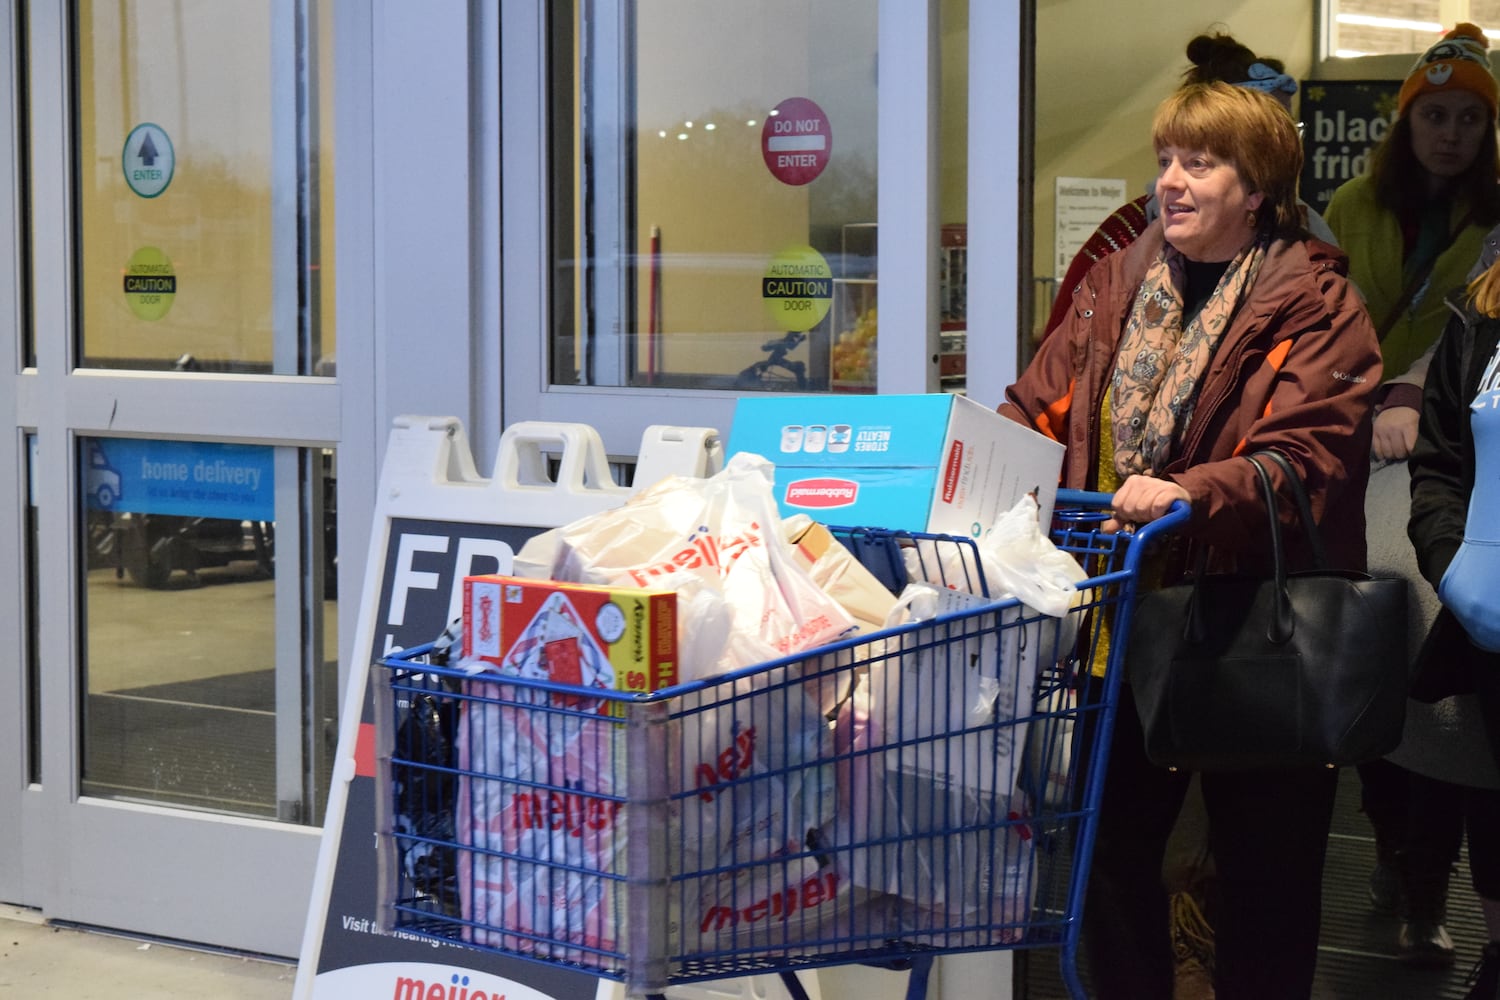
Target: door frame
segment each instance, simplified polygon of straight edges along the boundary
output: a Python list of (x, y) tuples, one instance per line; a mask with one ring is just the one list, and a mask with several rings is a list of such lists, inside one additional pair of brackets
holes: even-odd
[[(373, 431), (343, 424), (344, 394), (339, 378), (75, 370), (76, 252), (70, 2), (54, 0), (29, 5), (25, 61), (11, 45), (11, 66), (27, 74), (29, 104), (31, 299), (37, 365), (8, 375), (17, 433), (8, 437), (0, 458), (21, 470), (26, 433), (36, 434), (37, 549), (42, 555), (33, 596), (21, 580), (1, 613), (23, 620), (26, 601), (34, 596), (40, 632), (40, 784), (18, 785), (17, 803), (0, 802), (0, 823), (17, 822), (20, 870), (0, 869), (5, 898), (38, 908), (47, 917), (275, 955), (295, 955), (321, 828), (91, 797), (81, 794), (82, 627), (76, 448), (80, 437), (181, 438), (311, 449), (357, 445)], [(305, 660), (303, 628), (282, 628), (276, 638), (279, 761), (286, 752), (305, 760), (297, 686)], [(301, 622), (303, 578), (295, 552), (287, 550), (276, 583), (276, 622)], [(276, 517), (289, 539), (303, 536), (303, 515), (296, 477), (280, 475), (275, 497)], [(279, 358), (290, 350), (283, 337), (296, 337), (296, 295), (276, 294), (277, 334)], [(4, 509), (3, 544), (22, 550), (25, 488)], [(272, 168), (278, 189), (296, 183), (296, 162), (279, 150)], [(290, 31), (293, 0), (278, 0), (273, 19), (278, 31)], [(278, 791), (296, 786), (300, 766), (278, 767)], [(276, 92), (278, 127), (286, 127), (291, 88)], [(297, 219), (275, 223), (277, 242), (295, 237)], [(277, 451), (278, 474), (295, 467), (291, 451)], [(18, 325), (6, 335), (18, 359), (23, 338)], [(293, 197), (278, 199), (278, 212), (297, 213)], [(347, 567), (340, 593), (358, 593)], [(281, 269), (275, 281), (296, 281), (295, 270)], [(339, 492), (360, 490), (340, 476)], [(0, 272), (16, 281), (15, 265)]]
[[(523, 419), (587, 422), (599, 429), (611, 455), (633, 455), (646, 425), (661, 422), (729, 430), (736, 396), (730, 392), (550, 385), (547, 376), (548, 285), (547, 148), (537, 137), (548, 133), (547, 25), (537, 3), (515, 0), (502, 4), (501, 83), (505, 112), (501, 125), (503, 246), (525, 250), (506, 254), (502, 263), (504, 351), (502, 412), (506, 422)], [(881, 227), (881, 358), (877, 389), (881, 394), (937, 392), (938, 190), (939, 0), (878, 5), (881, 84), (878, 111), (879, 223)], [(1017, 189), (1007, 183), (1019, 177), (1016, 113), (992, 95), (1017, 92), (1014, 76), (992, 91), (970, 85), (969, 217), (971, 274), (1016, 274)], [(1015, 374), (1017, 282), (972, 282), (969, 288), (969, 395), (995, 405)], [(1019, 0), (1002, 0), (994, 4), (969, 4), (971, 70), (985, 70), (984, 84), (1017, 67)]]

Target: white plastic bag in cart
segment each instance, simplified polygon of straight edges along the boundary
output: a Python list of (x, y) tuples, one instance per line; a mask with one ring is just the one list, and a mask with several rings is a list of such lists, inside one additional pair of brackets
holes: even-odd
[[(975, 541), (989, 595), (995, 599), (1015, 598), (1042, 613), (1059, 618), (1078, 602), (1076, 585), (1087, 576), (1074, 556), (1057, 548), (1038, 522), (1039, 510), (1035, 499), (1027, 494)], [(976, 581), (968, 570), (969, 549), (962, 545), (920, 539), (902, 550), (907, 578), (953, 589), (970, 588)]]
[[(708, 478), (669, 477), (630, 498), (624, 506), (576, 521), (525, 544), (517, 561), (535, 569), (551, 554), (546, 575), (557, 580), (607, 585), (680, 589), (700, 584), (722, 594), (730, 611), (734, 632), (760, 640), (780, 657), (829, 642), (855, 629), (853, 618), (813, 580), (784, 539), (773, 491), (774, 467), (760, 455), (735, 454), (723, 470)], [(731, 655), (717, 663), (682, 663), (680, 674), (685, 680), (751, 664), (737, 660)], [(689, 610), (679, 609), (679, 632), (690, 635), (696, 629)]]
[(601, 705), (593, 716), (577, 707), (565, 712), (547, 709), (548, 695), (534, 689), (478, 680), (467, 682), (457, 735), (460, 778), (455, 825), (461, 844), (458, 871), (462, 917), (481, 926), (465, 928), (466, 940), (481, 945), (593, 964), (598, 955), (568, 945), (613, 952), (622, 947), (617, 917), (623, 906), (621, 883), (612, 877), (624, 874), (627, 842), (624, 818), (623, 728)]
[(1023, 935), (1036, 895), (1034, 851), (1025, 795), (978, 791), (934, 772), (912, 772), (904, 758), (899, 726), (880, 706), (882, 695), (862, 684), (840, 710), (835, 726), (840, 785), (839, 819), (826, 831), (829, 852), (859, 894), (894, 900), (893, 911), (901, 939), (951, 946), (981, 947), (1013, 943)]
[[(677, 706), (681, 718), (674, 731), (672, 771), (681, 784), (674, 791), (693, 792), (680, 798), (681, 856), (673, 870), (681, 872), (705, 871), (803, 851), (809, 832), (827, 823), (835, 814), (837, 790), (831, 760), (832, 734), (819, 707), (793, 670), (783, 668), (719, 683), (701, 693), (682, 696)], [(731, 637), (731, 644), (748, 641)]]
[[(773, 492), (774, 468), (765, 458), (741, 452), (711, 478), (668, 477), (631, 498), (623, 507), (576, 521), (553, 532), (555, 538), (537, 543), (537, 550), (553, 552), (549, 575), (554, 579), (586, 583), (677, 589), (679, 595), (680, 675), (685, 681), (720, 675), (823, 645), (854, 630), (855, 620), (814, 579), (786, 542)], [(801, 768), (828, 730), (819, 710), (818, 693), (782, 683), (781, 690), (751, 697), (749, 691), (777, 679), (756, 677), (741, 683), (733, 697), (718, 692), (719, 703), (683, 727), (683, 781), (702, 787), (705, 771), (721, 775), (715, 784), (738, 779), (761, 768), (784, 773), (785, 793), (736, 813), (729, 823), (720, 815), (684, 817), (689, 839), (712, 830), (717, 838), (701, 845), (706, 851), (744, 846), (747, 838), (769, 851), (786, 850), (831, 816), (834, 793), (832, 775)], [(725, 768), (745, 740), (754, 740), (755, 750), (741, 767)], [(720, 615), (727, 615), (729, 628), (719, 650), (711, 651), (701, 632), (722, 636)]]
[[(458, 733), (458, 790), (456, 815), (461, 913), (478, 926), (465, 930), (467, 941), (590, 964), (598, 958), (586, 949), (615, 950), (623, 943), (623, 885), (629, 875), (626, 826), (632, 762), (625, 751), (625, 727), (605, 705), (477, 677), (465, 683)], [(817, 707), (789, 671), (781, 670), (780, 679), (752, 676), (724, 682), (701, 696), (701, 710), (687, 711), (688, 694), (673, 702), (685, 715), (673, 729), (672, 770), (692, 793), (683, 797), (665, 835), (676, 880), (669, 919), (679, 928), (682, 947), (710, 950), (777, 943), (787, 949), (825, 925), (825, 915), (851, 911), (845, 890), (825, 901), (810, 871), (792, 886), (767, 887), (772, 859), (806, 856), (808, 833), (829, 822), (836, 811), (830, 733)], [(765, 887), (767, 904), (784, 907), (777, 915), (762, 914), (751, 894)], [(777, 925), (758, 934), (750, 925), (764, 917)], [(741, 648), (741, 656), (767, 659), (768, 651)], [(815, 909), (791, 921), (788, 906)]]
[[(915, 641), (907, 640), (900, 656), (888, 656), (872, 663), (869, 674), (873, 703), (886, 734), (906, 745), (894, 759), (904, 772), (926, 775), (938, 774), (955, 783), (983, 792), (1007, 791), (1013, 786), (1025, 744), (1024, 717), (1030, 714), (1037, 674), (1036, 639), (1044, 626), (1024, 607), (1011, 606), (986, 619), (967, 619), (957, 624), (917, 633)], [(975, 611), (992, 603), (976, 596), (919, 583), (907, 585), (892, 612), (891, 626), (930, 620), (941, 614)]]
[[(1068, 655), (1076, 641), (1080, 618), (1078, 611), (1085, 597), (1077, 585), (1087, 579), (1087, 572), (1074, 555), (1057, 547), (1039, 523), (1037, 501), (1028, 493), (1008, 511), (976, 542), (988, 592), (992, 600), (1017, 599), (1033, 611), (1057, 620), (1031, 630), (1038, 643), (1032, 654), (1039, 665), (1051, 664)], [(963, 549), (956, 545), (940, 545), (924, 540), (903, 552), (908, 578), (951, 587), (969, 577), (962, 563)]]
[(854, 889), (836, 864), (804, 856), (775, 860), (702, 879), (692, 912), (685, 914), (682, 947), (684, 954), (710, 955), (752, 951), (761, 958), (883, 947), (900, 928), (898, 899)]
[[(623, 507), (576, 521), (526, 544), (516, 563), (554, 579), (597, 584), (675, 589), (679, 596), (680, 675), (684, 681), (712, 678), (738, 668), (754, 666), (830, 642), (853, 629), (854, 621), (811, 577), (785, 542), (772, 490), (773, 469), (765, 459), (742, 453), (709, 478), (669, 477), (631, 498)], [(805, 850), (807, 834), (833, 818), (836, 788), (825, 745), (831, 737), (815, 696), (795, 670), (778, 668), (680, 698), (669, 772), (681, 797), (670, 838), (673, 871), (690, 873), (681, 883), (685, 899), (673, 918), (691, 923), (692, 915), (712, 907), (719, 894), (711, 875), (696, 881), (690, 877)]]
[(1078, 601), (1077, 584), (1086, 578), (1086, 572), (1074, 556), (1057, 548), (1038, 521), (1039, 510), (1035, 498), (1028, 493), (998, 520), (992, 530), (979, 541), (981, 557), (992, 593), (1019, 598), (1026, 605), (1052, 617), (1064, 617)]
[[(846, 864), (851, 883), (863, 891), (900, 896), (903, 936), (952, 927), (994, 927), (993, 931), (974, 931), (966, 944), (985, 945), (1010, 941), (1029, 911), (1034, 890), (1025, 795), (1014, 790), (1035, 677), (1035, 659), (1027, 653), (1028, 633), (1034, 649), (1035, 615), (1015, 605), (993, 613), (870, 641), (868, 675), (834, 720), (840, 816), (828, 831), (831, 854)], [(943, 613), (973, 611), (991, 604), (982, 598), (918, 582), (905, 587), (889, 624), (928, 621)]]

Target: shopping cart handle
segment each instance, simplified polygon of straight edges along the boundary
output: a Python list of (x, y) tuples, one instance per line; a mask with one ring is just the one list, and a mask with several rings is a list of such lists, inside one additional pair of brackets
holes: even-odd
[(1107, 508), (1112, 505), (1113, 494), (1108, 493), (1067, 488), (1059, 488), (1056, 492), (1054, 508), (1077, 507), (1086, 507)]
[(1166, 514), (1143, 525), (1136, 532), (1137, 541), (1149, 541), (1157, 535), (1175, 532), (1189, 520), (1191, 513), (1191, 505), (1186, 501), (1174, 499)]
[[(1113, 493), (1063, 488), (1056, 490), (1054, 510), (1058, 517), (1073, 520), (1102, 522), (1111, 516), (1110, 509), (1113, 504)], [(1189, 519), (1191, 508), (1186, 501), (1178, 500), (1173, 502), (1166, 514), (1144, 525), (1136, 533), (1137, 537), (1149, 538), (1159, 533), (1174, 531)]]

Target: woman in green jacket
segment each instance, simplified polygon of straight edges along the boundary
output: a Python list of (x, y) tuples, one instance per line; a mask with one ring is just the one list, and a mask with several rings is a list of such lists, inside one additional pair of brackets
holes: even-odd
[(1324, 217), (1350, 259), (1350, 278), (1362, 292), (1381, 341), (1384, 370), (1374, 449), (1379, 459), (1405, 461), (1414, 443), (1425, 361), (1449, 317), (1442, 298), (1450, 291), (1464, 287), (1487, 234), (1500, 218), (1500, 165), (1495, 128), (1497, 88), (1487, 56), (1488, 42), (1478, 27), (1460, 23), (1420, 59), (1399, 91), (1397, 119), (1372, 157), (1371, 171), (1342, 185), (1333, 195)]

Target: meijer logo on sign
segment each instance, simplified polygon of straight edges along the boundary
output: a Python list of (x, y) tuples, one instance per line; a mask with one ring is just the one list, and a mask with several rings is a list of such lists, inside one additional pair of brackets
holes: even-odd
[(793, 506), (815, 508), (830, 508), (852, 505), (856, 500), (860, 484), (849, 480), (833, 478), (818, 478), (799, 481), (789, 484), (786, 491), (786, 503)]

